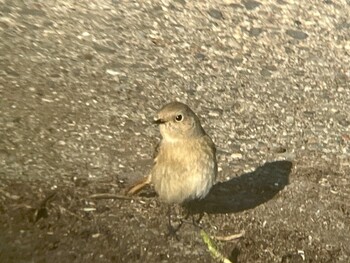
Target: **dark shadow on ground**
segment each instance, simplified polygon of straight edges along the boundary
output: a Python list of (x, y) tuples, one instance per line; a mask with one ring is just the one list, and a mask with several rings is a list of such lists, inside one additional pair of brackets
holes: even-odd
[(262, 166), (257, 168), (254, 172), (244, 174), (225, 182), (220, 182), (214, 185), (207, 197), (205, 199), (198, 201), (193, 201), (186, 205), (192, 213), (200, 213), (204, 212), (209, 213), (234, 213), (254, 208), (271, 199), (289, 183), (289, 176), (292, 167), (292, 163), (288, 161), (275, 161), (277, 162), (266, 163)]

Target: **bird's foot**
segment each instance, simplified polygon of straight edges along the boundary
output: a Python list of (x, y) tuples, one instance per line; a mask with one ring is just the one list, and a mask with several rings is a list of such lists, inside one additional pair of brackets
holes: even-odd
[(172, 238), (177, 238), (175, 239), (179, 241), (179, 238), (177, 234), (178, 230), (180, 229), (183, 224), (183, 220), (181, 220), (178, 224), (178, 225), (174, 227), (169, 220), (167, 227), (168, 230), (167, 237)]

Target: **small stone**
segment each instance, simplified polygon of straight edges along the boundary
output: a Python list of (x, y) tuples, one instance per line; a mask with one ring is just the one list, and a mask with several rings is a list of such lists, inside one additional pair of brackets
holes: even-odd
[(186, 5), (186, 1), (184, 0), (174, 0), (174, 2), (176, 2), (184, 6)]
[(195, 58), (202, 61), (203, 60), (207, 57), (202, 53), (199, 52), (195, 54)]
[(286, 122), (290, 124), (294, 122), (294, 118), (291, 116), (287, 116), (286, 121)]
[(312, 117), (317, 113), (314, 111), (304, 111), (303, 114), (307, 117)]
[(249, 35), (255, 37), (259, 36), (263, 31), (261, 28), (251, 28), (249, 32)]
[(84, 59), (88, 60), (92, 60), (93, 58), (93, 54), (89, 53), (85, 53), (83, 56)]
[(304, 31), (294, 30), (288, 30), (287, 29), (286, 34), (295, 39), (300, 40), (305, 40), (308, 36), (309, 35), (303, 32)]
[(91, 212), (96, 211), (96, 208), (92, 207), (86, 207), (81, 209), (86, 212)]
[(277, 71), (278, 70), (276, 66), (272, 65), (267, 65), (266, 68), (267, 69), (270, 71)]
[(267, 69), (265, 68), (261, 70), (260, 73), (262, 76), (267, 77), (269, 77), (273, 74)]
[(240, 65), (243, 61), (243, 57), (241, 56), (237, 56), (233, 59), (232, 60), (233, 65), (238, 66), (236, 65)]
[[(224, 1), (227, 3), (225, 4), (227, 4), (231, 7), (236, 9), (240, 9), (244, 7), (243, 6), (239, 4), (235, 3), (230, 3), (229, 0)], [(233, 1), (232, 1), (230, 2), (235, 2)]]
[(252, 0), (253, 1), (247, 1), (243, 2), (244, 5), (247, 10), (252, 10), (260, 6), (261, 4), (260, 2)]
[(229, 156), (233, 159), (242, 159), (242, 157), (243, 157), (241, 153), (233, 153)]
[(219, 20), (223, 19), (223, 15), (222, 15), (221, 11), (220, 11), (216, 9), (210, 9), (208, 12), (208, 13), (211, 17)]
[(117, 71), (115, 71), (111, 69), (107, 69), (106, 72), (108, 74), (114, 76), (121, 75), (121, 73)]
[(112, 54), (115, 53), (115, 49), (112, 48), (105, 45), (99, 44), (95, 42), (93, 45), (93, 48), (98, 52), (104, 53), (108, 53)]
[(211, 110), (208, 114), (209, 116), (214, 117), (219, 117), (220, 116), (218, 112), (212, 111)]
[(288, 150), (284, 147), (280, 146), (279, 147), (275, 147), (273, 150), (274, 152), (279, 154), (284, 153)]
[(63, 146), (66, 145), (66, 142), (62, 140), (60, 140), (59, 142), (58, 140), (58, 145), (59, 145)]

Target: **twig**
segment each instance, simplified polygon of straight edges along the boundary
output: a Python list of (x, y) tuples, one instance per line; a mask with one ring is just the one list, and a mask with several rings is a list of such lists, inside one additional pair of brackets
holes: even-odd
[(133, 198), (131, 197), (120, 195), (104, 193), (100, 193), (102, 194), (94, 194), (89, 196), (90, 199), (115, 199), (128, 200), (132, 200)]
[(230, 241), (240, 238), (245, 235), (245, 231), (243, 231), (240, 233), (227, 236), (214, 236), (215, 239), (221, 241)]
[(201, 230), (200, 233), (204, 242), (207, 246), (212, 257), (220, 262), (227, 263), (232, 263), (231, 261), (224, 256), (222, 254), (217, 248), (215, 243), (214, 242), (204, 230)]
[(63, 207), (59, 205), (60, 206), (58, 206), (61, 211), (62, 214), (62, 211), (67, 213), (72, 216), (82, 221), (86, 222), (90, 222), (90, 221), (85, 219), (74, 213)]
[(137, 194), (139, 192), (145, 187), (151, 183), (151, 176), (149, 175), (140, 179), (135, 182), (129, 187), (128, 187), (127, 191), (127, 195), (129, 195), (129, 196)]

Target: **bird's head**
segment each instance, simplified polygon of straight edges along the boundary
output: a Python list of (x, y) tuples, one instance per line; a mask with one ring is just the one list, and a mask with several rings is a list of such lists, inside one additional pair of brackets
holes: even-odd
[(158, 112), (154, 122), (160, 126), (160, 131), (164, 141), (171, 142), (175, 142), (179, 140), (191, 138), (198, 136), (202, 136), (205, 133), (200, 123), (199, 119), (193, 111), (185, 104), (178, 102), (171, 102), (160, 109)]

